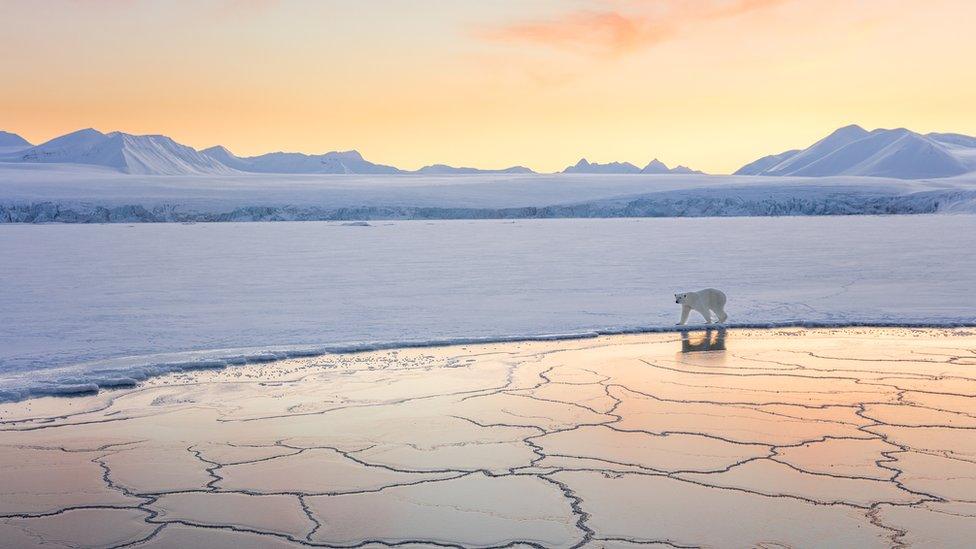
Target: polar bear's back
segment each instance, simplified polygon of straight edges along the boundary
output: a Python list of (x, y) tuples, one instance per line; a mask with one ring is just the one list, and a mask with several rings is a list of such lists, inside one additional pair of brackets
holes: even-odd
[(724, 307), (727, 299), (725, 293), (720, 290), (713, 288), (708, 288), (695, 292), (698, 302), (712, 309), (720, 309)]

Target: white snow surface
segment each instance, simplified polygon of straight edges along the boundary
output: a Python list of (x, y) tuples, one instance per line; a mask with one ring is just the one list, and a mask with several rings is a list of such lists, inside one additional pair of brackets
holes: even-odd
[(130, 385), (149, 376), (191, 368), (218, 367), (285, 356), (409, 345), (672, 329), (680, 312), (671, 294), (713, 286), (727, 293), (730, 325), (828, 324), (971, 325), (976, 322), (976, 215), (729, 218), (380, 221), (350, 226), (330, 222), (64, 225), (0, 224), (0, 399), (91, 391), (110, 386)]

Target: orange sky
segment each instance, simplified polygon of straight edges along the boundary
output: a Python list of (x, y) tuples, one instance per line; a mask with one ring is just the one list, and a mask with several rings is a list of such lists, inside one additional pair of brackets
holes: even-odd
[(242, 156), (278, 150), (313, 152), (355, 148), (371, 160), (413, 169), (433, 162), (491, 167), (521, 164), (543, 171), (558, 170), (584, 156), (593, 161), (629, 161), (642, 166), (652, 158), (718, 173), (729, 172), (759, 156), (809, 144), (838, 126), (848, 124), (976, 134), (976, 72), (970, 67), (976, 50), (976, 2), (957, 0), (906, 1), (888, 0), (470, 0), (210, 0), (195, 2), (119, 0), (0, 0), (0, 127), (37, 143), (82, 127), (168, 135), (198, 149), (220, 143)]

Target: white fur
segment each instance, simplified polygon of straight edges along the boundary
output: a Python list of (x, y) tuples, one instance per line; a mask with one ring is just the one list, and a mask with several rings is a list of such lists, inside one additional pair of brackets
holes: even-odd
[(695, 310), (703, 316), (707, 324), (712, 324), (711, 312), (714, 312), (717, 317), (719, 323), (723, 323), (727, 320), (727, 315), (724, 310), (726, 302), (726, 296), (722, 291), (713, 288), (709, 288), (694, 292), (675, 294), (675, 302), (682, 305), (682, 311), (681, 318), (677, 325), (685, 325), (691, 310)]

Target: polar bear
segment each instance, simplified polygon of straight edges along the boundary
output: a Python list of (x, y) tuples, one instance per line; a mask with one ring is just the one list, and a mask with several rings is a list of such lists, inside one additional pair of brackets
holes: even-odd
[(675, 294), (675, 302), (682, 305), (682, 312), (680, 321), (676, 324), (681, 325), (686, 324), (690, 311), (694, 310), (700, 313), (704, 318), (707, 324), (711, 324), (712, 322), (710, 311), (715, 313), (719, 323), (723, 323), (727, 320), (727, 315), (724, 310), (726, 302), (726, 296), (722, 291), (712, 288), (709, 288), (694, 292)]

